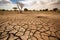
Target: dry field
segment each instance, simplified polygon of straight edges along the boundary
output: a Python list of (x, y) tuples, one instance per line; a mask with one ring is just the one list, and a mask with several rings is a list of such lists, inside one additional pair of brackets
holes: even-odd
[[(60, 40), (60, 14), (57, 12), (25, 12), (18, 14), (18, 12), (10, 11), (11, 12), (4, 11), (6, 12), (0, 12), (0, 40)], [(2, 13), (3, 13), (3, 14), (2, 15)]]

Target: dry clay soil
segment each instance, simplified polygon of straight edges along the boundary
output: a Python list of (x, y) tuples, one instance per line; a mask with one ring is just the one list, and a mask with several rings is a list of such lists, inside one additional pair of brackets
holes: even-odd
[(0, 40), (60, 40), (60, 14), (40, 14), (34, 13), (36, 14), (10, 14), (4, 15), (0, 15)]

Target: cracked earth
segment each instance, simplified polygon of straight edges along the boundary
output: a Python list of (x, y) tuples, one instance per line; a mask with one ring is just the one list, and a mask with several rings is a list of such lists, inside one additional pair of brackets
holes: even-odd
[[(57, 21), (59, 20), (55, 17), (53, 17), (51, 16), (52, 17), (44, 15), (42, 14), (43, 15), (37, 14), (16, 14), (12, 15), (14, 14), (10, 15), (11, 14), (7, 15), (0, 15), (0, 40), (60, 40), (60, 31), (58, 23), (59, 24)], [(54, 19), (55, 18), (57, 19)]]

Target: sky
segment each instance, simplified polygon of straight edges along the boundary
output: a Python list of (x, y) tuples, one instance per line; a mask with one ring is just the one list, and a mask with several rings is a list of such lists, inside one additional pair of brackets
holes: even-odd
[(56, 8), (60, 9), (60, 0), (0, 0), (0, 9), (4, 9), (8, 10), (6, 9), (10, 10), (14, 7), (17, 7), (16, 1), (17, 1), (24, 4), (24, 8), (27, 8), (32, 10), (35, 9), (35, 10), (46, 9), (47, 8), (51, 10), (51, 9)]

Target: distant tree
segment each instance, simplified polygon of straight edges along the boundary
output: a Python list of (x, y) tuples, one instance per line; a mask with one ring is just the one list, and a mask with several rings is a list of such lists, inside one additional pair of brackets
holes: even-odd
[(13, 7), (14, 11), (18, 10), (17, 9), (17, 7)]
[(2, 11), (7, 11), (4, 9), (2, 9)]
[(52, 11), (54, 10), (49, 10)]
[(48, 9), (43, 9), (43, 11), (48, 11)]
[(14, 10), (9, 10), (12, 11)]
[(8, 11), (10, 10), (5, 10)]
[(28, 9), (26, 8), (24, 8), (24, 11), (28, 11)]
[(1, 8), (0, 10), (1, 12)]
[(41, 9), (40, 11), (42, 11)]
[(57, 11), (58, 9), (59, 8), (54, 8), (53, 11)]
[(45, 11), (44, 8), (43, 11)]
[(45, 11), (48, 11), (48, 9), (45, 9)]
[(0, 13), (2, 15), (5, 13), (3, 12), (7, 10), (3, 9), (0, 9), (1, 12)]
[(35, 11), (35, 9), (32, 10)]

